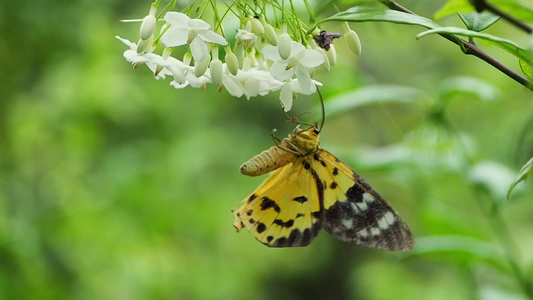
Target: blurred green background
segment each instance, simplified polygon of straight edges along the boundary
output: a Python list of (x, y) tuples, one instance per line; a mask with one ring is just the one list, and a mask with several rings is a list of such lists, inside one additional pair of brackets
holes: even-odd
[[(281, 137), (293, 129), (281, 112), (277, 95), (250, 99), (235, 99), (211, 86), (205, 91), (193, 89), (175, 90), (165, 81), (156, 81), (145, 66), (134, 71), (121, 55), (126, 48), (114, 35), (137, 41), (138, 23), (119, 23), (120, 19), (137, 19), (147, 14), (150, 1), (32, 1), (3, 1), (0, 5), (0, 89), (0, 299), (525, 299), (533, 277), (533, 202), (531, 182), (521, 186), (508, 202), (504, 194), (514, 177), (533, 154), (533, 98), (531, 92), (474, 57), (462, 55), (456, 46), (437, 36), (414, 39), (421, 28), (379, 23), (353, 24), (363, 43), (363, 54), (356, 58), (338, 41), (338, 64), (329, 73), (317, 72), (316, 79), (322, 82), (328, 115), (320, 143), (356, 170), (397, 209), (418, 239), (414, 251), (400, 254), (365, 248), (337, 241), (323, 232), (308, 248), (270, 249), (258, 243), (249, 232), (234, 233), (232, 209), (265, 179), (241, 176), (238, 169), (242, 162), (272, 145), (270, 130), (277, 128)], [(443, 3), (407, 0), (400, 3), (424, 16), (431, 16)], [(524, 44), (528, 37), (501, 21), (490, 31)], [(292, 114), (313, 111), (317, 97), (298, 97)], [(501, 50), (488, 48), (489, 52), (517, 70), (519, 64)], [(460, 26), (455, 16), (441, 22)], [(328, 31), (340, 30), (338, 24), (327, 24)]]

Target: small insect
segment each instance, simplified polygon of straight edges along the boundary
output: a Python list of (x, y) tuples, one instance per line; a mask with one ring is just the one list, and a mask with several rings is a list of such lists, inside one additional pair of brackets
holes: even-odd
[(276, 140), (276, 145), (252, 158), (241, 166), (241, 173), (251, 176), (256, 176), (274, 171), (253, 193), (244, 199), (240, 208), (234, 211), (235, 218), (234, 225), (238, 231), (244, 228), (252, 232), (260, 242), (270, 247), (300, 247), (309, 245), (322, 229), (338, 239), (380, 249), (403, 251), (412, 249), (414, 241), (410, 230), (393, 208), (377, 192), (349, 167), (329, 152), (319, 147), (319, 131), (314, 125), (304, 130), (298, 125), (288, 137), (282, 140)]

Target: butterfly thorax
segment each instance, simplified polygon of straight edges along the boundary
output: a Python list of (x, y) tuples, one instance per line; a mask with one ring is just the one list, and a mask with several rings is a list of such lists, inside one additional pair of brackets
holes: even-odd
[(316, 151), (318, 149), (319, 141), (319, 131), (313, 126), (307, 129), (300, 129), (298, 125), (294, 130), (289, 136), (289, 137), (283, 140), (280, 146), (283, 148), (284, 146), (293, 151), (299, 156), (305, 156)]
[(289, 136), (277, 144), (255, 156), (243, 164), (240, 169), (242, 174), (250, 176), (258, 176), (274, 170), (293, 162), (300, 157), (308, 155), (317, 151), (319, 143), (319, 131), (313, 126), (307, 129), (300, 129), (298, 125)]

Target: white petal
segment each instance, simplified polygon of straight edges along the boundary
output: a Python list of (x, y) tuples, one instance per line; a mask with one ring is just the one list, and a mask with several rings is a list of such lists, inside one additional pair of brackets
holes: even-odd
[(118, 36), (114, 36), (118, 39), (133, 50), (136, 50), (137, 47), (136, 44), (126, 39), (124, 39)]
[(288, 111), (292, 108), (292, 104), (293, 100), (291, 84), (287, 82), (282, 88), (280, 92), (280, 100), (284, 109), (284, 111)]
[(291, 41), (291, 52), (292, 56), (294, 56), (298, 53), (306, 49), (305, 48), (305, 47), (300, 43), (293, 41)]
[(318, 51), (314, 50), (306, 49), (304, 50), (299, 52), (296, 56), (297, 60), (298, 59), (299, 63), (306, 67), (310, 68), (315, 67), (321, 65), (324, 61), (324, 55)]
[(207, 46), (203, 40), (197, 37), (191, 42), (190, 47), (193, 58), (197, 61), (201, 61), (205, 59), (207, 55), (208, 51)]
[(286, 68), (288, 64), (285, 62), (280, 60), (275, 62), (274, 63), (271, 68), (270, 73), (274, 78), (281, 81), (285, 81), (293, 76), (295, 71), (293, 67), (287, 70)]
[(223, 80), (223, 84), (226, 89), (230, 95), (237, 97), (241, 97), (244, 93), (245, 91), (244, 87), (241, 83), (234, 80), (229, 76), (224, 76)]
[(173, 27), (171, 27), (171, 28), (167, 30), (163, 36), (161, 37), (161, 41), (168, 47), (172, 47), (184, 45), (187, 43), (188, 36), (188, 32), (184, 30)]
[(293, 80), (293, 91), (297, 93), (306, 95), (310, 95), (316, 92), (316, 85), (319, 84), (319, 83), (312, 80), (309, 88), (305, 90), (301, 87), (300, 82), (299, 80), (295, 80), (294, 82)]
[(178, 12), (167, 12), (164, 18), (168, 23), (177, 28), (182, 28), (187, 27), (187, 23), (190, 19), (188, 16), (182, 13)]
[(182, 84), (186, 82), (186, 76), (183, 70), (178, 66), (174, 64), (172, 64), (166, 67), (171, 72), (174, 77), (174, 81), (175, 81), (178, 83), (182, 83)]
[(179, 83), (175, 81), (173, 81), (169, 84), (171, 85), (177, 89), (182, 89), (188, 86), (190, 84), (187, 82), (183, 83)]
[(187, 80), (192, 88), (200, 88), (207, 83), (210, 82), (209, 78), (205, 77), (207, 76), (196, 77), (194, 74), (194, 72), (191, 72), (187, 73)]
[(253, 78), (250, 78), (245, 81), (244, 87), (246, 91), (246, 95), (249, 100), (249, 97), (254, 97), (258, 95), (260, 90), (260, 81), (257, 80)]
[(198, 31), (198, 36), (203, 40), (207, 42), (215, 43), (221, 45), (227, 45), (228, 43), (225, 39), (225, 38), (218, 34), (210, 30), (201, 30), (203, 31)]
[(266, 45), (261, 51), (265, 59), (269, 60), (274, 61), (280, 60), (281, 58), (278, 51), (277, 47), (270, 45)]
[(307, 69), (301, 65), (297, 65), (296, 68), (296, 73), (298, 80), (300, 86), (303, 91), (308, 91), (310, 88), (312, 84), (311, 77)]
[(202, 30), (208, 30), (210, 27), (210, 25), (204, 21), (200, 19), (192, 19), (188, 20), (187, 24), (190, 29), (195, 29), (199, 31)]

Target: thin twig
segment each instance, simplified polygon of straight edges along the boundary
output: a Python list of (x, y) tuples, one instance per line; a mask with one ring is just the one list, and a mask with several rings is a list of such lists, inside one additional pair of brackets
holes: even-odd
[[(461, 39), (457, 39), (454, 35), (442, 33), (441, 36), (465, 49), (465, 54), (473, 55), (486, 62), (522, 85), (527, 88), (533, 91), (533, 85), (528, 79), (485, 52), (472, 42), (468, 42)], [(385, 1), (379, 1), (389, 8), (395, 10), (415, 15), (418, 15), (413, 12), (397, 3), (393, 1)], [(462, 45), (458, 42), (461, 41)]]
[(484, 0), (477, 0), (475, 1), (474, 2), (474, 6), (478, 12), (480, 12), (484, 10), (487, 10), (492, 13), (499, 16), (507, 21), (513, 25), (526, 32), (529, 34), (533, 33), (533, 29), (528, 25), (524, 23), (494, 6), (492, 4), (488, 3)]

